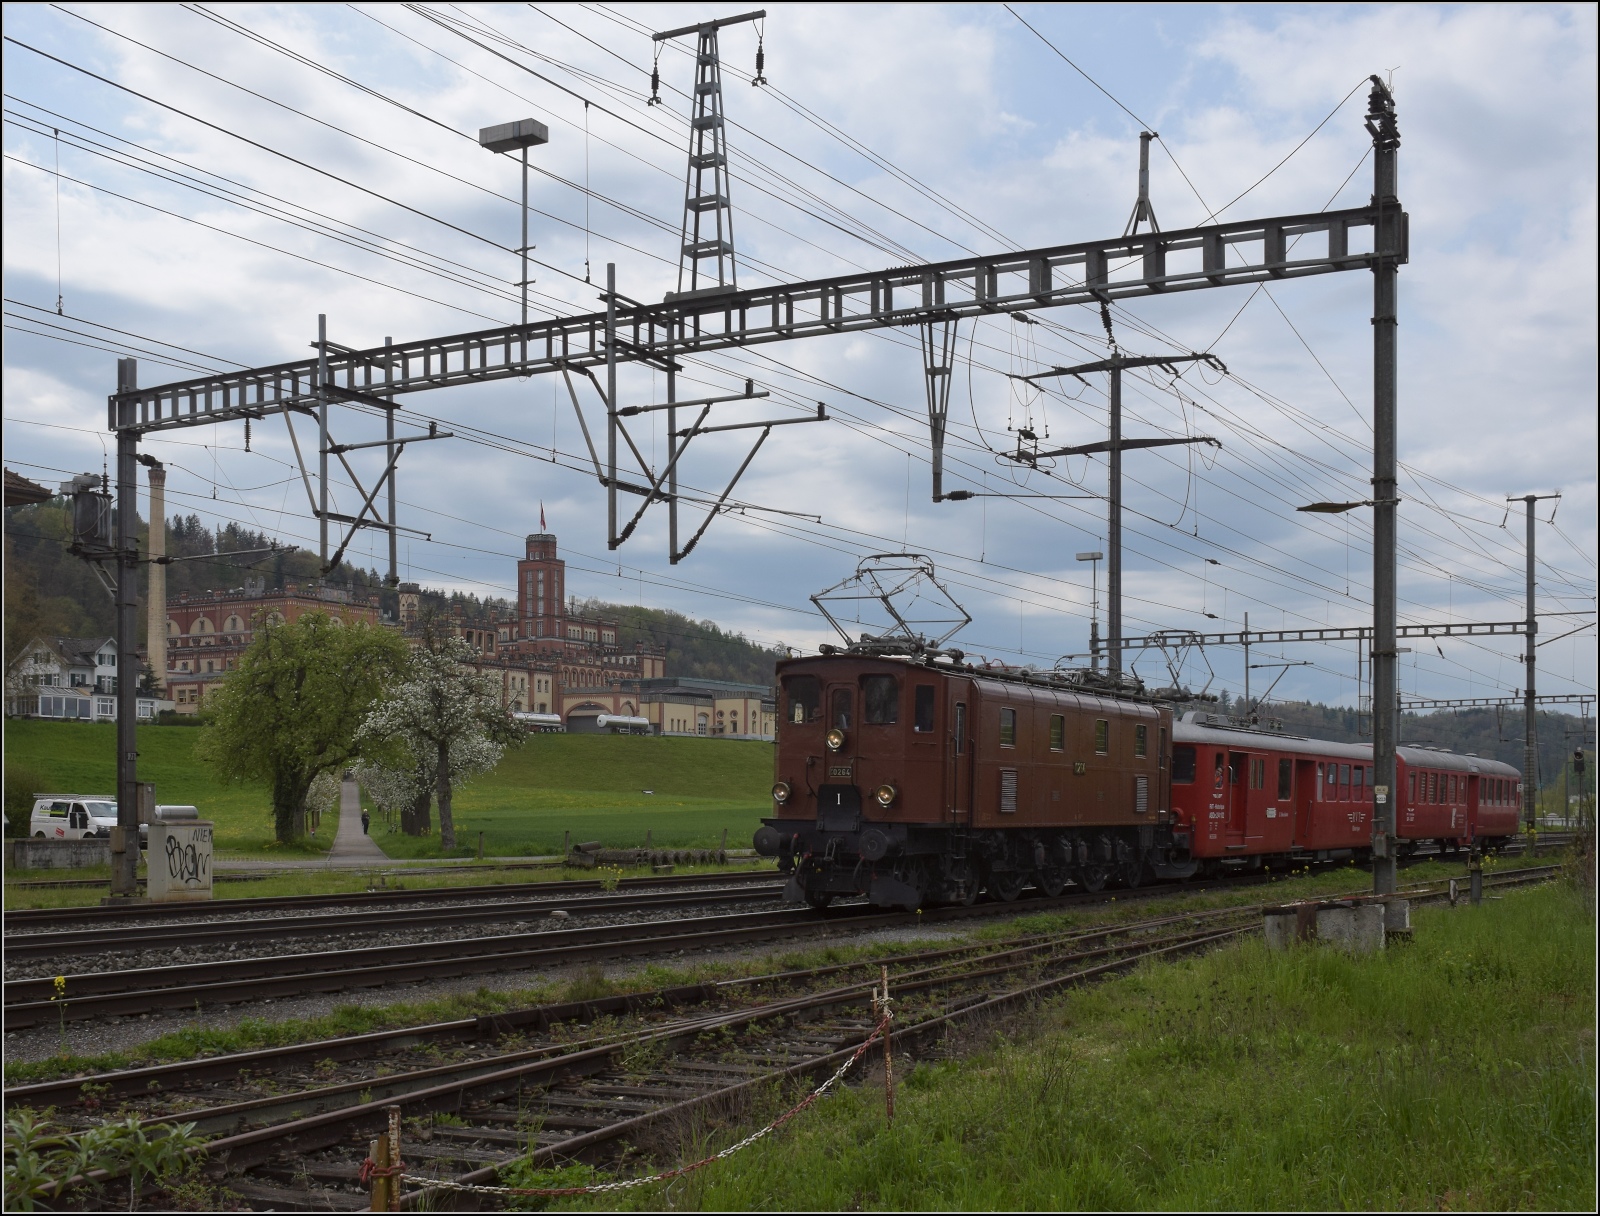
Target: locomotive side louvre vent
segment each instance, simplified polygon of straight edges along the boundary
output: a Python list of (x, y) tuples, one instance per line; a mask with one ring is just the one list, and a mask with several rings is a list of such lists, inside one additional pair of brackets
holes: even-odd
[(1149, 778), (1145, 775), (1137, 775), (1135, 781), (1135, 807), (1136, 813), (1147, 813), (1149, 808)]
[(1000, 813), (1015, 813), (1017, 809), (1017, 798), (1018, 776), (1016, 769), (1000, 769)]

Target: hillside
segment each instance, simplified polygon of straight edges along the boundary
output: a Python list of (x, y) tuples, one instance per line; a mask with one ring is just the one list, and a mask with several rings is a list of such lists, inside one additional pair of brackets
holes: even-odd
[(666, 651), (668, 675), (771, 685), (774, 679), (774, 665), (784, 652), (766, 649), (747, 640), (743, 635), (722, 630), (713, 620), (696, 621), (674, 611), (629, 605), (610, 604), (593, 600), (582, 605), (583, 610), (610, 617), (619, 621), (619, 642), (626, 650), (641, 642)]

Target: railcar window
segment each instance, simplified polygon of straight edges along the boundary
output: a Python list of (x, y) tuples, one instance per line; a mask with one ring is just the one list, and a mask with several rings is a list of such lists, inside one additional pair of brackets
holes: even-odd
[(955, 706), (953, 730), (954, 736), (954, 750), (957, 755), (965, 754), (967, 707), (965, 703), (958, 702)]
[(1233, 754), (1230, 759), (1229, 770), (1229, 783), (1244, 786), (1246, 779), (1244, 764), (1245, 757), (1239, 754)]
[(788, 676), (783, 682), (788, 699), (790, 723), (798, 725), (819, 721), (821, 717), (821, 695), (820, 684), (816, 676)]
[(1001, 708), (999, 716), (999, 742), (1001, 747), (1014, 747), (1016, 736), (1016, 710), (1007, 708)]
[(1225, 758), (1223, 753), (1217, 751), (1215, 755), (1214, 770), (1214, 786), (1217, 791), (1221, 790), (1224, 784)]
[(1137, 758), (1143, 758), (1147, 756), (1147, 726), (1141, 723), (1134, 726), (1134, 753)]
[(1193, 784), (1196, 774), (1196, 749), (1191, 745), (1175, 745), (1172, 754), (1172, 780), (1174, 784)]
[(1101, 755), (1109, 754), (1109, 720), (1096, 720), (1095, 729), (1095, 753)]
[(1250, 763), (1250, 788), (1255, 789), (1262, 789), (1265, 785), (1265, 761), (1253, 758)]
[(837, 688), (832, 692), (830, 717), (832, 726), (841, 729), (849, 729), (851, 725), (852, 711), (852, 696), (849, 688)]
[(1417, 773), (1414, 771), (1409, 774), (1408, 791), (1408, 800), (1414, 804), (1417, 800), (1417, 790), (1418, 786), (1417, 777)]
[(1340, 773), (1341, 800), (1349, 800), (1350, 770), (1350, 765), (1339, 765)]
[(864, 700), (864, 722), (869, 725), (893, 725), (898, 723), (899, 685), (896, 677), (885, 675), (865, 676), (862, 681)]
[(1317, 786), (1316, 797), (1318, 801), (1323, 801), (1327, 799), (1324, 789), (1324, 764), (1319, 761), (1316, 765), (1316, 778)]
[(1292, 776), (1293, 762), (1288, 759), (1280, 759), (1278, 763), (1278, 789), (1277, 796), (1279, 800), (1286, 800), (1292, 798)]
[(914, 731), (921, 733), (931, 733), (934, 729), (935, 707), (935, 690), (933, 686), (919, 685), (915, 687), (914, 722)]
[(1064, 750), (1064, 740), (1065, 722), (1064, 715), (1051, 715), (1049, 725), (1049, 747), (1051, 751), (1059, 752)]

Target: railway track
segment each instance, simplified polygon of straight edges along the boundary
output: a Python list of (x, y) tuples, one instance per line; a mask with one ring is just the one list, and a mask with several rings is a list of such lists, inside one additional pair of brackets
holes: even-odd
[[(17, 930), (60, 930), (70, 926), (123, 924), (138, 921), (163, 923), (201, 916), (255, 916), (262, 912), (305, 912), (325, 908), (382, 908), (479, 900), (489, 896), (512, 899), (601, 893), (604, 889), (598, 878), (495, 885), (468, 885), (307, 896), (250, 897), (209, 901), (202, 905), (180, 903), (7, 910), (3, 917), (7, 934)], [(673, 875), (620, 879), (615, 890), (620, 892), (714, 885), (729, 886), (773, 881), (776, 872), (770, 865), (748, 872)]]
[[(159, 949), (329, 934), (354, 934), (396, 927), (396, 909), (387, 907), (350, 912), (277, 916), (245, 924), (212, 920), (174, 924), (149, 924), (15, 934), (6, 940), (6, 952), (12, 959), (39, 958), (120, 950)], [(663, 892), (584, 895), (566, 898), (558, 894), (541, 894), (536, 898), (499, 898), (492, 901), (407, 908), (402, 912), (404, 929), (425, 929), (471, 924), (538, 919), (557, 909), (566, 912), (631, 912), (684, 906), (757, 903), (776, 899), (784, 885), (774, 874), (765, 874), (765, 883), (740, 882), (732, 890), (715, 888)]]
[[(712, 950), (778, 938), (787, 940), (939, 923), (1018, 910), (1041, 912), (1099, 903), (1111, 896), (1075, 893), (1031, 899), (1022, 904), (998, 903), (933, 908), (916, 914), (847, 906), (826, 913), (786, 909), (430, 941), (91, 972), (6, 981), (2, 989), (7, 1026), (18, 1029), (64, 1020), (72, 1021), (274, 999), (655, 954)], [(1116, 893), (1119, 898), (1148, 898), (1176, 892), (1267, 882), (1271, 876), (1258, 874), (1187, 884), (1162, 884)]]
[[(835, 1070), (871, 1032), (870, 991), (880, 961), (874, 960), (544, 1006), (496, 1015), (12, 1088), (6, 1095), (7, 1106), (52, 1107), (69, 1122), (88, 1123), (110, 1101), (140, 1113), (146, 1126), (182, 1120), (213, 1137), (206, 1146), (208, 1166), (251, 1205), (274, 1210), (358, 1210), (367, 1202), (359, 1171), (370, 1135), (387, 1123), (387, 1107), (398, 1104), (406, 1120), (406, 1172), (466, 1185), (491, 1183), (512, 1160), (537, 1166), (607, 1157), (624, 1144), (637, 1148), (659, 1137), (666, 1151), (700, 1111), (736, 1109), (756, 1091), (797, 1083)], [(1199, 950), (1256, 930), (1261, 906), (1255, 905), (916, 952), (888, 959), (896, 1001), (895, 1041), (900, 1051), (915, 1043), (919, 1057), (965, 1020), (1008, 1012), (1032, 1000), (1127, 969), (1143, 959)], [(1545, 880), (1559, 867), (1537, 866), (1485, 877), (1491, 890)], [(1414, 884), (1404, 892), (1415, 900), (1445, 898), (1449, 882)]]
[[(491, 1180), (504, 1164), (531, 1152), (535, 1164), (603, 1154), (624, 1139), (633, 1146), (706, 1107), (732, 1105), (760, 1086), (794, 1081), (836, 1068), (871, 1031), (870, 992), (879, 964), (848, 964), (563, 1006), (339, 1041), (14, 1089), (7, 1102), (84, 1112), (85, 1094), (98, 1103), (114, 1094), (145, 1109), (147, 1125), (180, 1119), (216, 1136), (206, 1145), (208, 1160), (229, 1173), (225, 1184), (255, 1206), (284, 1210), (357, 1210), (367, 1202), (358, 1174), (370, 1134), (398, 1104), (409, 1123), (405, 1159), (428, 1174), (468, 1183)], [(1250, 930), (1255, 909), (1232, 910), (902, 956), (892, 961), (897, 1044), (939, 1036), (964, 1018), (992, 1012), (1131, 966), (1143, 958), (1202, 948)], [(251, 1092), (263, 1072), (314, 1082), (319, 1066), (356, 1052), (357, 1075), (285, 1093)], [(425, 1056), (447, 1043), (472, 1058), (418, 1068), (382, 1064), (404, 1050)], [(560, 1028), (582, 1022), (590, 1028), (580, 1039), (559, 1035)], [(793, 995), (783, 990), (840, 978), (832, 986)], [(519, 1036), (517, 1050), (504, 1050), (509, 1036)]]

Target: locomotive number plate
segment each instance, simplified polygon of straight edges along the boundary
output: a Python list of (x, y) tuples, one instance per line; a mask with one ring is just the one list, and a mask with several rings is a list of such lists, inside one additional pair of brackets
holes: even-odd
[(830, 778), (841, 778), (850, 779), (852, 776), (852, 767), (849, 765), (831, 765), (828, 770), (828, 774)]

